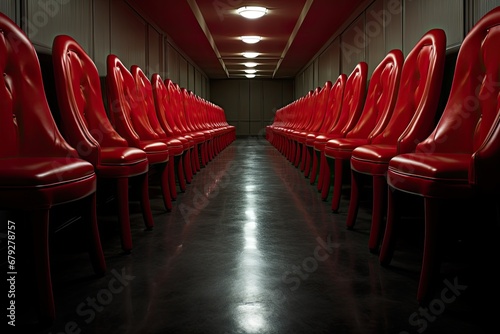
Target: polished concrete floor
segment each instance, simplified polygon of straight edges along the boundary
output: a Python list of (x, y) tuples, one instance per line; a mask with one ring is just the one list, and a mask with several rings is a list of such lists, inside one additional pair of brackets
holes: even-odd
[[(40, 331), (27, 326), (28, 332), (51, 333), (215, 333), (219, 334), (260, 333), (482, 333), (498, 321), (498, 279), (494, 274), (498, 261), (498, 250), (490, 245), (494, 238), (477, 240), (479, 232), (487, 234), (493, 222), (475, 221), (465, 208), (454, 204), (462, 213), (450, 217), (453, 227), (446, 244), (441, 271), (443, 281), (428, 307), (420, 307), (415, 300), (420, 267), (422, 235), (421, 207), (418, 199), (409, 199), (405, 223), (391, 267), (379, 266), (378, 256), (367, 251), (370, 220), (370, 197), (365, 195), (354, 231), (345, 229), (349, 187), (345, 186), (340, 213), (331, 213), (329, 201), (322, 201), (315, 187), (273, 147), (262, 138), (238, 138), (195, 176), (185, 193), (180, 193), (171, 212), (164, 212), (158, 189), (152, 189), (152, 206), (156, 225), (152, 231), (145, 231), (137, 202), (132, 204), (133, 252), (128, 255), (121, 252), (113, 201), (99, 208), (101, 234), (108, 270), (104, 277), (94, 277), (87, 256), (77, 241), (79, 233), (72, 225), (54, 234), (51, 245), (57, 320), (51, 327)], [(27, 315), (23, 320), (28, 323), (34, 318)]]

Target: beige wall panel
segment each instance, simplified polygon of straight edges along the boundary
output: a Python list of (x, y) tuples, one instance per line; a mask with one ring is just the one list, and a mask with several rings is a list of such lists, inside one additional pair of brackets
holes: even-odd
[(94, 36), (93, 41), (94, 55), (93, 59), (101, 76), (106, 76), (106, 56), (111, 53), (110, 42), (110, 0), (101, 0), (99, 1), (94, 1), (94, 18), (93, 22), (94, 26)]
[(195, 89), (195, 70), (194, 66), (190, 63), (188, 63), (188, 83), (187, 88), (192, 91), (196, 90)]
[(469, 29), (482, 17), (488, 12), (494, 8), (498, 6), (500, 6), (500, 0), (468, 0), (472, 2), (472, 14), (471, 12), (472, 21), (470, 26)]
[(384, 0), (384, 17), (377, 13), (367, 15), (373, 17), (378, 18), (379, 22), (384, 26), (385, 40), (385, 54), (394, 49), (403, 49), (403, 5), (402, 0)]
[(434, 28), (441, 28), (446, 32), (447, 38), (447, 46), (451, 47), (459, 45), (463, 41), (464, 23), (464, 4), (463, 0), (443, 0), (439, 1), (431, 0), (404, 0), (404, 6), (403, 51), (406, 56), (409, 52), (427, 31)]
[(157, 73), (163, 75), (163, 67), (164, 69), (163, 60), (163, 36), (155, 29), (151, 26), (148, 26), (148, 61), (147, 68), (143, 69), (147, 76), (151, 79), (152, 74)]
[(6, 15), (10, 18), (20, 26), (19, 20), (17, 16), (17, 12), (18, 10), (17, 5), (17, 1), (15, 0), (2, 0), (4, 1), (0, 1), (0, 12), (4, 13)]
[(368, 64), (368, 73), (372, 73), (373, 71), (387, 54), (385, 50), (385, 41), (384, 26), (382, 17), (384, 16), (384, 0), (377, 0), (370, 6), (369, 6), (365, 12), (365, 24), (366, 42), (367, 46), (366, 51), (366, 61)]
[(366, 46), (367, 36), (365, 32), (365, 19), (364, 15), (362, 15), (352, 23), (341, 36), (340, 53), (341, 51), (341, 69), (342, 73), (351, 73), (354, 67), (361, 61), (366, 61)]
[(204, 80), (203, 81), (203, 76), (202, 76), (200, 71), (196, 70), (195, 71), (195, 84), (194, 91), (197, 96), (203, 97), (203, 93), (202, 89)]
[(303, 89), (305, 90), (304, 93), (304, 95), (308, 91), (315, 88), (314, 75), (314, 67), (312, 63), (304, 72), (304, 85)]
[(275, 80), (264, 80), (263, 83), (263, 112), (261, 118), (263, 124), (268, 124), (270, 120), (272, 120), (277, 109), (283, 106), (283, 84), (284, 80), (277, 81)]
[(249, 80), (249, 88), (250, 92), (249, 103), (250, 109), (249, 107), (250, 119), (253, 121), (260, 121), (263, 119), (264, 107), (264, 97), (265, 93), (264, 82), (263, 80), (257, 80)]
[(115, 54), (123, 63), (129, 69), (133, 64), (145, 69), (147, 65), (146, 57), (147, 39), (147, 23), (127, 4), (120, 0), (112, 0), (110, 18), (111, 16), (111, 53)]
[(26, 19), (22, 19), (22, 26), (35, 46), (51, 49), (54, 38), (60, 34), (70, 35), (91, 55), (93, 54), (92, 47), (92, 0), (67, 1), (57, 2), (41, 0), (26, 0)]
[(176, 49), (171, 45), (172, 44), (167, 43), (167, 70), (166, 77), (176, 83), (179, 83), (180, 79), (179, 68), (180, 68), (179, 61), (180, 56)]
[(237, 111), (238, 115), (238, 121), (249, 121), (253, 118), (250, 112), (250, 98), (251, 100), (250, 91), (250, 80), (236, 80), (237, 84), (239, 88), (238, 97), (239, 95), (238, 107)]
[(188, 64), (187, 60), (180, 55), (179, 56), (179, 79), (178, 83), (181, 87), (186, 88), (188, 87)]

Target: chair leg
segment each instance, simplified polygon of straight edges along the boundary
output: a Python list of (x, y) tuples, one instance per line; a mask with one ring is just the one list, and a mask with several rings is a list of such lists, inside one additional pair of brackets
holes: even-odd
[(183, 163), (184, 157), (183, 157), (185, 153), (184, 151), (183, 155), (175, 157), (175, 163), (177, 167), (177, 180), (179, 184), (180, 190), (183, 193), (186, 189), (186, 180), (184, 172), (184, 168)]
[[(121, 237), (122, 249), (127, 253), (131, 251), (132, 247), (131, 229), (130, 225), (129, 202), (129, 178), (119, 178), (117, 181), (117, 190), (118, 212), (118, 217), (120, 225), (121, 233)], [(148, 202), (149, 200), (149, 194), (148, 196)], [(146, 175), (148, 173), (143, 173)], [(144, 207), (143, 210), (144, 213)]]
[(425, 212), (425, 221), (424, 244), (422, 266), (418, 288), (417, 295), (417, 301), (421, 303), (425, 302), (429, 297), (432, 291), (439, 273), (440, 257), (439, 243), (440, 225), (440, 220), (439, 209), (440, 205), (438, 200), (430, 198), (424, 198)]
[(385, 266), (389, 265), (392, 259), (394, 252), (397, 235), (397, 230), (399, 223), (398, 197), (395, 189), (388, 187), (387, 196), (387, 212), (386, 225), (383, 239), (382, 244), (379, 255), (379, 260), (381, 265)]
[(348, 212), (346, 222), (346, 227), (352, 230), (355, 224), (359, 207), (359, 197), (360, 189), (362, 189), (362, 185), (361, 174), (351, 169), (351, 191)]
[(318, 192), (322, 192), (323, 183), (325, 179), (325, 167), (327, 164), (326, 158), (323, 151), (316, 151), (317, 156), (318, 154), (319, 164), (319, 171), (317, 187)]
[(192, 173), (191, 158), (191, 154), (192, 148), (191, 148), (184, 153), (184, 162), (183, 160), (184, 168), (184, 173), (186, 181), (186, 183), (190, 184), (192, 180)]
[(49, 211), (41, 209), (30, 212), (29, 221), (33, 232), (34, 244), (35, 268), (35, 273), (37, 285), (38, 299), (38, 308), (39, 320), (41, 324), (52, 324), (55, 320), (55, 306), (52, 286), (49, 253)]
[(315, 152), (314, 148), (310, 147), (308, 147), (308, 149), (312, 158), (312, 164), (310, 173), (309, 178), (310, 176), (310, 184), (313, 185), (316, 181), (318, 170), (318, 158), (316, 153)]
[(332, 170), (334, 170), (334, 163), (333, 159), (327, 158), (325, 155), (325, 160), (326, 164), (324, 164), (324, 170), (323, 183), (322, 187), (321, 196), (322, 200), (326, 201), (328, 197), (330, 190), (331, 181), (332, 175), (333, 175)]
[(140, 175), (141, 181), (141, 204), (145, 225), (147, 230), (151, 230), (154, 226), (154, 222), (151, 210), (149, 194), (149, 188), (148, 173), (143, 173), (145, 174)]
[(169, 167), (170, 161), (168, 161), (168, 162), (159, 166), (161, 170), (160, 175), (160, 179), (161, 189), (163, 197), (163, 202), (166, 210), (169, 212), (172, 210), (172, 201), (170, 193), (169, 178)]
[(341, 159), (335, 159), (334, 180), (333, 194), (332, 203), (332, 211), (334, 212), (338, 212), (341, 198), (342, 185), (343, 171), (343, 160)]
[(89, 253), (91, 261), (94, 271), (98, 276), (102, 276), (106, 271), (106, 264), (101, 244), (97, 220), (96, 207), (96, 193), (94, 192), (93, 194), (84, 200), (88, 202), (88, 206), (89, 210), (86, 212), (84, 221), (88, 224), (89, 244)]
[(304, 177), (305, 175), (306, 179), (310, 174), (312, 159), (310, 148), (304, 143), (303, 146), (303, 150), (305, 154)]
[(383, 220), (385, 212), (387, 193), (387, 185), (385, 177), (380, 175), (373, 175), (373, 202), (372, 217), (370, 233), (369, 242), (369, 248), (370, 252), (374, 253), (378, 250), (379, 246), (381, 233), (384, 228), (384, 220)]
[(177, 195), (175, 170), (175, 166), (176, 166), (178, 162), (175, 156), (170, 156), (169, 159), (169, 185), (171, 200), (174, 201), (177, 199)]

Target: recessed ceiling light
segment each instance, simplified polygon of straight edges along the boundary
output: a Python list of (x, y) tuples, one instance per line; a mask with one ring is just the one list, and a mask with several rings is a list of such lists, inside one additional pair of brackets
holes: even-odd
[(255, 74), (246, 74), (246, 77), (249, 78), (254, 78), (255, 76)]
[(245, 73), (249, 74), (253, 74), (257, 72), (255, 69), (248, 69), (243, 71), (245, 71)]
[(244, 52), (242, 55), (246, 58), (254, 58), (258, 56), (260, 54), (256, 52)]
[(260, 36), (241, 36), (240, 39), (244, 42), (248, 44), (253, 44), (258, 42), (262, 39), (261, 38)]
[(267, 13), (267, 9), (265, 7), (251, 6), (245, 6), (238, 9), (237, 8), (237, 13), (246, 18), (250, 19), (254, 19), (259, 18), (263, 16)]
[(257, 63), (249, 62), (243, 64), (247, 67), (253, 67), (257, 66)]

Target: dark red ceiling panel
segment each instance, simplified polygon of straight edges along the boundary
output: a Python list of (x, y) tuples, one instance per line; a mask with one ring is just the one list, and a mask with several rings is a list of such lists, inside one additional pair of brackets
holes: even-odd
[[(167, 34), (176, 45), (211, 78), (232, 78), (243, 77), (245, 67), (243, 63), (247, 61), (257, 62), (257, 77), (273, 78), (294, 77), (314, 56), (364, 0), (333, 1), (329, 0), (283, 0), (253, 1), (249, 2), (241, 0), (178, 0), (174, 1), (156, 0), (130, 0), (129, 2), (139, 11), (145, 15)], [(250, 20), (240, 17), (235, 10), (243, 5), (262, 6), (268, 8), (268, 14), (258, 20)], [(241, 35), (262, 35), (262, 41), (256, 44), (248, 45), (239, 40)], [(210, 42), (200, 24), (200, 18), (193, 13), (193, 5), (200, 10), (202, 23), (206, 24), (206, 30), (213, 39), (214, 44)], [(260, 53), (259, 57), (252, 60), (245, 59), (241, 54), (246, 50)], [(287, 47), (298, 21), (301, 23), (282, 61), (279, 61)], [(304, 19), (298, 20), (305, 7), (309, 9)]]

